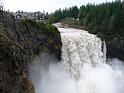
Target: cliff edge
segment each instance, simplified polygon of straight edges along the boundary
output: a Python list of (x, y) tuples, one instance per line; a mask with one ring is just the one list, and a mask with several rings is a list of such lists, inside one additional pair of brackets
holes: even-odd
[(60, 56), (61, 54), (61, 46), (62, 46), (61, 42), (60, 33), (56, 27), (46, 24), (39, 22), (35, 22), (31, 20), (15, 20), (14, 16), (6, 12), (0, 11), (0, 93), (35, 93), (35, 90), (31, 80), (29, 78), (27, 69), (29, 62), (32, 62), (33, 58), (41, 52), (50, 52), (48, 53), (52, 55), (58, 60), (62, 59), (61, 58)]

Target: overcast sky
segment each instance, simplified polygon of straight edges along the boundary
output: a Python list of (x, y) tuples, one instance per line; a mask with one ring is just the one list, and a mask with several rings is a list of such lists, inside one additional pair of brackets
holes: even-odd
[(79, 6), (88, 4), (89, 3), (94, 3), (99, 4), (97, 3), (107, 2), (105, 1), (110, 2), (114, 0), (3, 0), (4, 2), (4, 6), (7, 11), (9, 9), (11, 11), (23, 10), (24, 11), (42, 11), (44, 10), (48, 12), (52, 12), (57, 9), (59, 8), (63, 8), (62, 9), (66, 7), (74, 6), (75, 5)]

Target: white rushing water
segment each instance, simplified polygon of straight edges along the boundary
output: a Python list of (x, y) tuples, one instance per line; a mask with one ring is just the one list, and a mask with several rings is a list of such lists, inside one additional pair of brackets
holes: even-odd
[[(107, 61), (109, 61), (108, 63), (110, 64), (106, 64), (105, 59), (106, 61), (106, 49), (105, 42), (103, 42), (103, 50), (102, 47), (102, 43), (100, 39), (96, 36), (88, 33), (88, 32), (76, 29), (68, 28), (59, 28), (60, 33), (61, 31), (62, 47), (62, 61), (57, 63), (51, 62), (55, 60), (49, 60), (51, 61), (49, 65), (47, 65), (47, 68), (42, 65), (37, 64), (30, 67), (35, 71), (35, 72), (31, 74), (31, 79), (32, 79), (35, 86), (36, 92), (37, 93), (124, 93), (124, 64), (120, 61), (117, 59), (112, 59)], [(37, 62), (42, 61), (40, 60), (46, 57), (41, 55), (34, 60)], [(47, 55), (46, 58), (49, 56), (51, 55)], [(102, 50), (104, 51), (102, 53), (101, 49)]]
[(79, 29), (77, 33), (77, 29), (71, 29), (59, 28), (59, 29), (62, 33), (61, 32), (62, 46), (63, 44), (62, 49), (62, 64), (64, 64), (65, 69), (70, 73), (77, 79), (80, 78), (81, 72), (81, 71), (85, 71), (83, 70), (88, 64), (89, 69), (91, 69), (91, 67), (95, 66), (100, 63), (103, 63), (105, 57), (102, 56), (104, 56), (101, 50), (102, 46), (101, 48), (102, 43), (99, 37), (98, 39), (97, 36), (90, 34), (88, 32), (80, 30)]

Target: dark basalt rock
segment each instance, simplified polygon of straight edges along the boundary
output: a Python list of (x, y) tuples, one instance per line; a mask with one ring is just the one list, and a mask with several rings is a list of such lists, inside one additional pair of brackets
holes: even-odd
[(33, 85), (29, 78), (27, 70), (28, 65), (33, 59), (35, 55), (39, 55), (40, 52), (49, 52), (49, 54), (53, 55), (56, 59), (60, 60), (61, 48), (61, 40), (59, 31), (54, 27), (50, 25), (45, 24), (36, 22), (29, 20), (22, 20), (16, 21), (12, 15), (6, 12), (0, 11), (0, 93), (35, 93)]
[(107, 48), (107, 57), (110, 58), (118, 58), (123, 61), (124, 61), (124, 39), (113, 39), (112, 41), (108, 42), (106, 42)]

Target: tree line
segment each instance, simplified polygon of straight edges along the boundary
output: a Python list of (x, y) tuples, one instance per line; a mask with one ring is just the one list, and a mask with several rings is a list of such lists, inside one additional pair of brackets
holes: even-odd
[(64, 19), (80, 20), (78, 25), (87, 27), (89, 32), (95, 34), (103, 36), (105, 38), (106, 34), (107, 35), (111, 36), (108, 38), (114, 37), (112, 36), (122, 38), (124, 37), (124, 2), (120, 0), (115, 0), (117, 1), (103, 3), (98, 5), (92, 4), (82, 5), (79, 9), (77, 6), (69, 7), (71, 8), (59, 9), (57, 10), (53, 13), (50, 16), (49, 22), (52, 23), (54, 23), (62, 21)]

